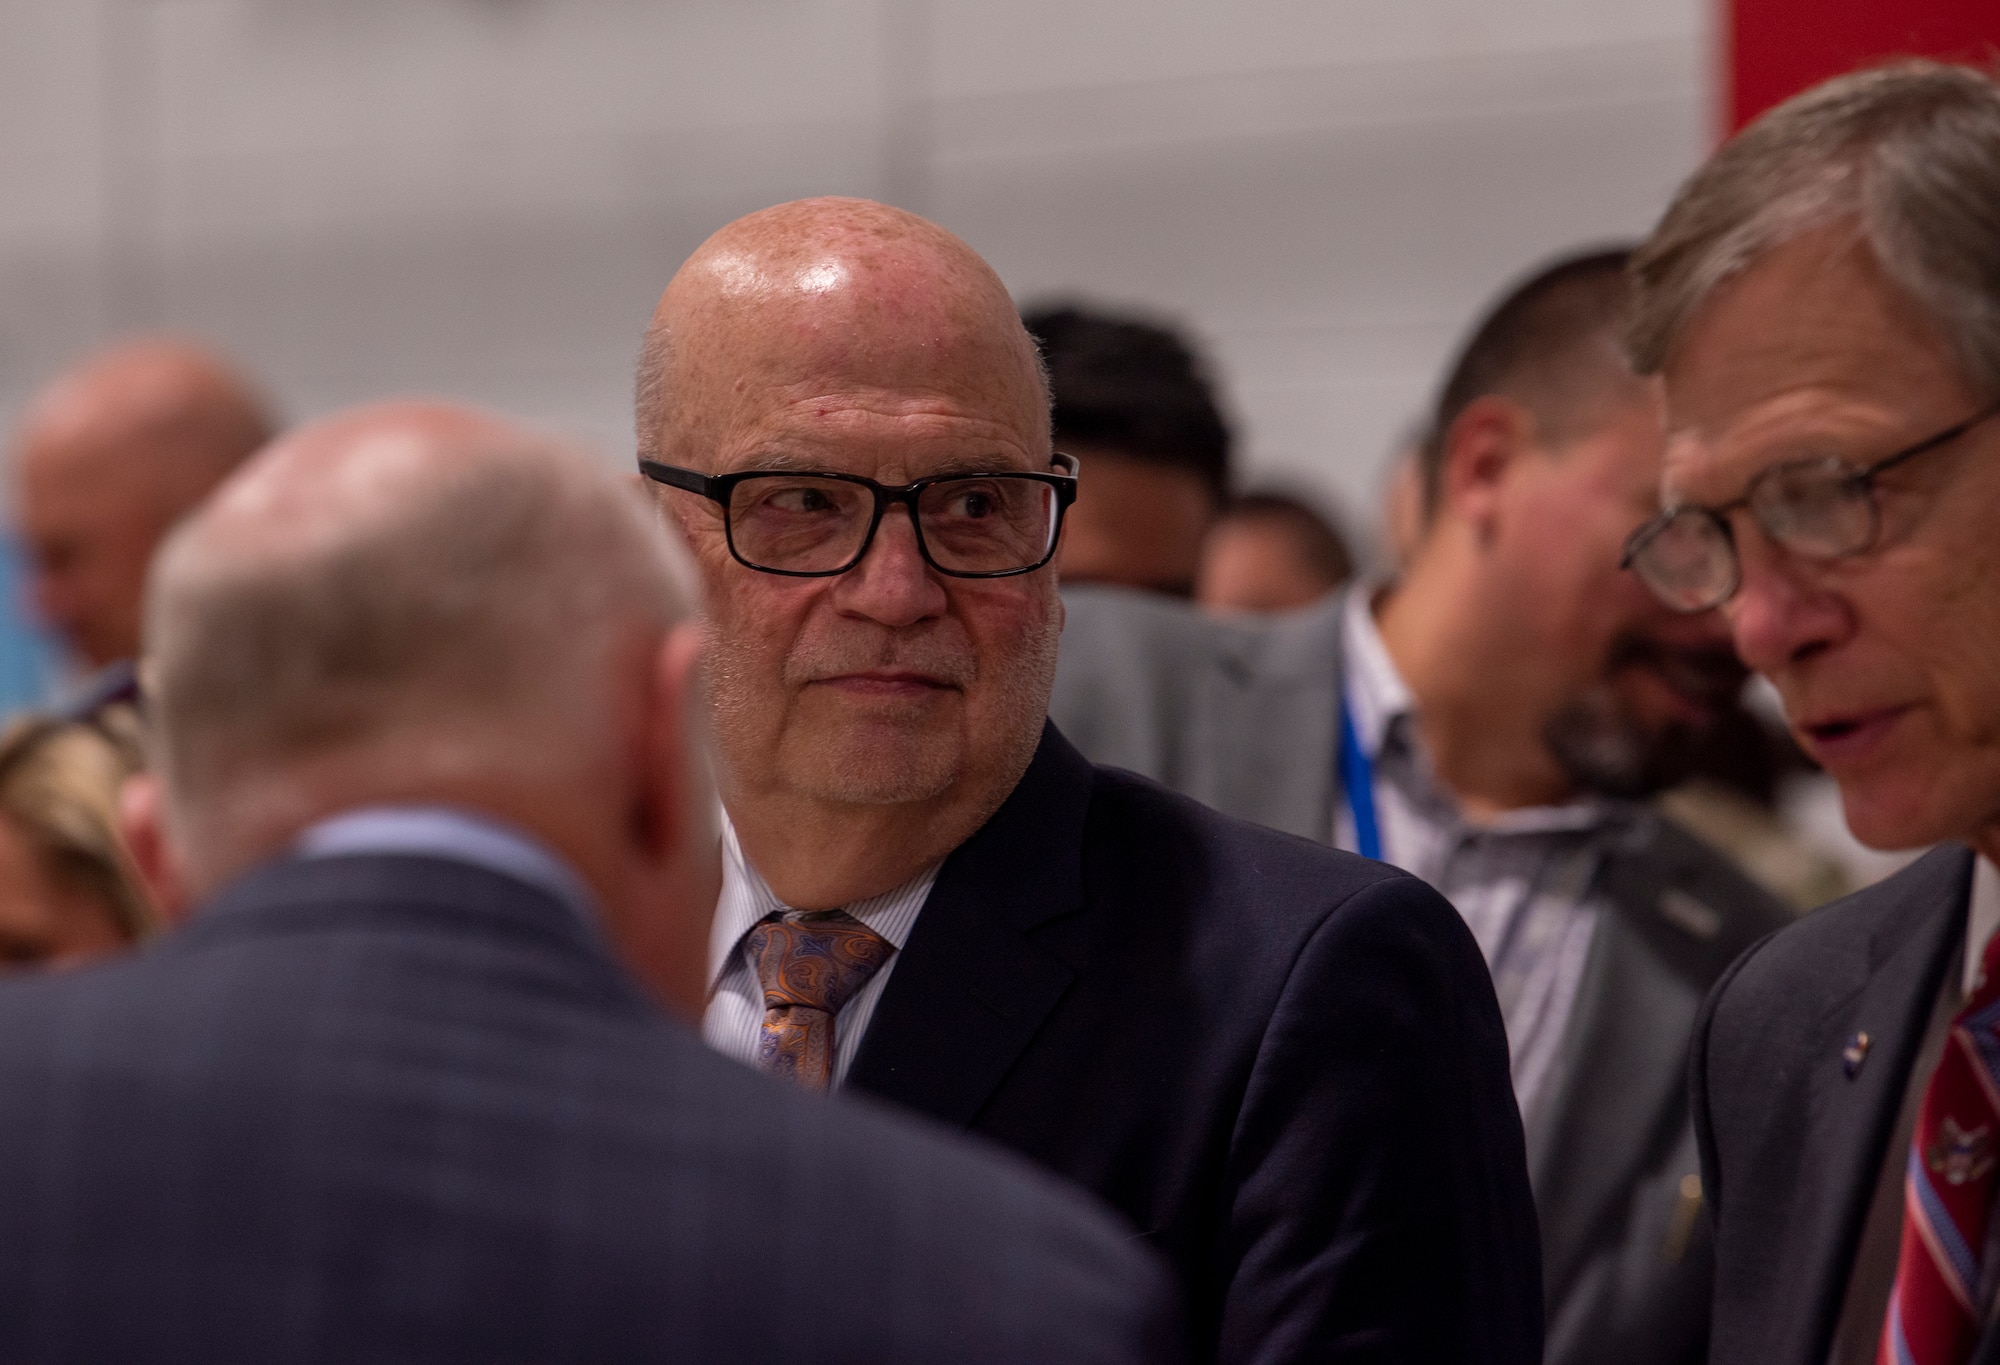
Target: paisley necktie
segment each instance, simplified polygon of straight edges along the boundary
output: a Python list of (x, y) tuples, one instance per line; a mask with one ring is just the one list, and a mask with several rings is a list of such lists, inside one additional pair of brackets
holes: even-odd
[(765, 919), (752, 929), (746, 939), (762, 988), (766, 1010), (757, 1052), (760, 1067), (818, 1092), (829, 1089), (834, 1071), (836, 1015), (896, 950), (890, 943), (841, 910), (818, 912), (791, 911)]
[(1987, 944), (1975, 993), (1954, 1019), (1943, 1056), (1925, 1087), (1917, 1129), (1907, 1159), (1904, 1226), (1897, 1271), (1876, 1359), (1880, 1365), (1961, 1365), (1970, 1358), (1985, 1317), (1980, 1295), (1996, 1179), (1996, 1139), (2000, 1139), (2000, 935)]

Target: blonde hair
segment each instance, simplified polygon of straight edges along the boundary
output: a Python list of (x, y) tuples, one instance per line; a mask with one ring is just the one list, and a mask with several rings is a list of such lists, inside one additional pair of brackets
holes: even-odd
[(33, 715), (17, 720), (0, 733), (0, 815), (16, 830), (52, 878), (92, 896), (127, 941), (143, 939), (158, 927), (157, 917), (118, 831), (118, 804), (121, 785), (141, 767), (136, 721), (128, 708), (108, 708), (85, 722)]

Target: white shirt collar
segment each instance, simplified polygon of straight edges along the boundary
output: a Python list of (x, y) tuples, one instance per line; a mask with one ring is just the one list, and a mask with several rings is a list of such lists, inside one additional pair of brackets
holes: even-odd
[(433, 805), (383, 805), (355, 809), (321, 820), (301, 834), (291, 847), (293, 856), (307, 859), (374, 854), (401, 854), (439, 857), (493, 870), (552, 894), (589, 922), (595, 921), (594, 898), (577, 874), (551, 849), (516, 826), (488, 815), (453, 807)]
[[(779, 899), (744, 854), (726, 810), (721, 817), (723, 883), (712, 925), (708, 949), (709, 982), (712, 989), (730, 969), (743, 936), (769, 915), (792, 909)], [(893, 891), (840, 907), (901, 951), (943, 865), (939, 862)]]
[(1377, 758), (1393, 720), (1414, 710), (1414, 698), (1389, 655), (1373, 616), (1373, 603), (1382, 588), (1379, 584), (1362, 582), (1347, 592), (1343, 613), (1342, 628), (1346, 698), (1362, 750), (1371, 759)]
[(1963, 994), (1968, 997), (1977, 989), (1977, 979), (1986, 946), (2000, 926), (2000, 868), (1985, 857), (1976, 857), (1968, 913), (1967, 945), (1964, 957)]

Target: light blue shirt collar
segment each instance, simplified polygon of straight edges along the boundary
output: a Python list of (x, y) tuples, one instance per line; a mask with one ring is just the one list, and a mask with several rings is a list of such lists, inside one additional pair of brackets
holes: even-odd
[(422, 805), (386, 805), (356, 809), (324, 820), (307, 829), (292, 846), (293, 856), (307, 859), (375, 854), (404, 854), (436, 857), (464, 863), (502, 874), (554, 895), (589, 925), (598, 922), (593, 895), (571, 868), (548, 847), (509, 823), (454, 807)]

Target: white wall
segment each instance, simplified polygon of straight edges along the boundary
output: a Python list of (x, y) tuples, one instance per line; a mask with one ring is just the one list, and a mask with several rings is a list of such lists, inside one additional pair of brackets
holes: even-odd
[(583, 0), (0, 0), (0, 416), (78, 349), (127, 327), (168, 325), (208, 334), (261, 372), (295, 416), (391, 391), (459, 394), (583, 431), (625, 456), (630, 356), (655, 296), (682, 255), (728, 217), (773, 201), (827, 191), (886, 197), (940, 219), (985, 252), (1024, 301), (1068, 291), (1181, 316), (1207, 338), (1240, 420), (1248, 469), (1365, 503), (1387, 445), (1424, 402), (1440, 362), (1470, 314), (1505, 278), (1557, 248), (1641, 232), (1708, 141), (1710, 17), (1699, 0)]

